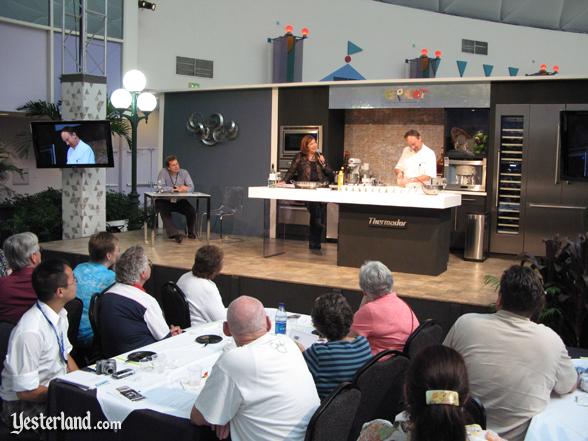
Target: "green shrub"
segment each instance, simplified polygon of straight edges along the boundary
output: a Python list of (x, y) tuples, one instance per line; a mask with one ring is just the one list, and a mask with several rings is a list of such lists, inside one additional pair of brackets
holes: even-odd
[(46, 190), (32, 195), (15, 195), (6, 201), (3, 205), (4, 210), (11, 216), (1, 222), (0, 230), (0, 234), (3, 239), (13, 234), (29, 231), (34, 233), (38, 236), (40, 241), (62, 240), (62, 215), (61, 190), (57, 190), (50, 187)]

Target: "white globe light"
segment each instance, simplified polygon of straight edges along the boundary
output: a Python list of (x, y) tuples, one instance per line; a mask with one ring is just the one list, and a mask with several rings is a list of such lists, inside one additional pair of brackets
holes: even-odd
[(132, 92), (140, 92), (145, 88), (146, 84), (146, 78), (144, 74), (138, 70), (130, 70), (124, 75), (123, 80), (123, 84), (124, 88)]
[(111, 95), (110, 100), (113, 106), (118, 109), (127, 109), (131, 105), (132, 99), (131, 93), (125, 89), (116, 89)]
[(147, 92), (144, 92), (139, 95), (137, 99), (137, 104), (140, 111), (146, 112), (150, 112), (154, 110), (157, 104), (157, 100), (155, 96), (151, 93)]

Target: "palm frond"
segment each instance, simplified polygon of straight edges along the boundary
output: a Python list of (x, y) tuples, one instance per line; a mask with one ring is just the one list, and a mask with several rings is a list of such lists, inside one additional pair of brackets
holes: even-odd
[(25, 111), (26, 116), (42, 116), (50, 118), (52, 120), (61, 120), (62, 118), (59, 106), (60, 107), (61, 101), (56, 104), (41, 100), (31, 101), (33, 100), (27, 102), (23, 105), (16, 109), (20, 111)]
[(107, 120), (110, 121), (111, 133), (122, 137), (126, 140), (130, 149), (131, 143), (131, 138), (130, 134), (131, 130), (130, 123), (126, 119), (121, 117), (118, 113), (116, 108), (112, 104), (109, 99), (107, 102)]

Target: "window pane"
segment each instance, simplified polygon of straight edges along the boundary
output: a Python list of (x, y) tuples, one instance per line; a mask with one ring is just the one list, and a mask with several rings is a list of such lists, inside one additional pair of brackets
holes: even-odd
[(4, 17), (24, 21), (41, 25), (49, 25), (49, 0), (0, 0), (0, 15)]

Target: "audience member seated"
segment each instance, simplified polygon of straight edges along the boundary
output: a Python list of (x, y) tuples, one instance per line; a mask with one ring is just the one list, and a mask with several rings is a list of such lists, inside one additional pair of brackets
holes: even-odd
[(78, 333), (78, 343), (83, 347), (88, 347), (92, 345), (93, 333), (89, 319), (89, 307), (91, 298), (93, 294), (102, 292), (105, 289), (115, 283), (115, 273), (110, 269), (116, 262), (120, 253), (119, 241), (114, 234), (107, 232), (98, 232), (90, 237), (88, 245), (89, 257), (89, 262), (82, 263), (76, 266), (74, 273), (77, 283), (77, 296), (83, 303), (83, 310)]
[(426, 441), (451, 441), (462, 440), (473, 441), (492, 440), (496, 441), (501, 440), (494, 432), (482, 430), (478, 424), (466, 425), (464, 406), (469, 397), (468, 382), (468, 374), (462, 357), (455, 350), (439, 345), (426, 347), (414, 358), (406, 374), (405, 393), (406, 411), (396, 416), (394, 423), (378, 419), (365, 424), (357, 441), (399, 441), (403, 440)]
[(182, 290), (185, 295), (189, 306), (191, 326), (219, 320), (225, 320), (226, 316), (225, 308), (219, 291), (213, 280), (222, 270), (224, 255), (222, 249), (213, 245), (207, 245), (199, 248), (195, 256), (195, 260), (191, 271), (186, 273), (181, 276), (177, 283), (178, 287)]
[(392, 291), (393, 285), (392, 273), (385, 265), (378, 261), (368, 261), (360, 269), (359, 285), (364, 295), (359, 310), (355, 313), (351, 329), (351, 336), (362, 335), (368, 339), (373, 355), (388, 349), (402, 351), (408, 337), (419, 325), (419, 321), (411, 308)]
[(532, 322), (530, 318), (543, 307), (544, 293), (542, 282), (538, 274), (528, 267), (514, 266), (503, 272), (496, 307), (498, 312), (491, 314), (465, 314), (458, 319), (447, 335), (444, 344), (457, 350), (463, 357), (468, 368), (471, 392), (481, 400), (487, 411), (487, 426), (509, 441), (519, 441), (524, 439), (531, 418), (543, 410), (549, 401), (551, 393), (564, 394), (574, 390), (577, 383), (577, 374), (561, 338), (550, 328)]
[(0, 321), (4, 321), (16, 324), (24, 313), (36, 302), (37, 298), (32, 285), (32, 274), (34, 269), (41, 261), (41, 255), (37, 236), (29, 232), (24, 232), (9, 237), (4, 241), (3, 250), (9, 265), (12, 270), (11, 274), (5, 277), (0, 277)]
[(37, 266), (32, 274), (32, 283), (38, 300), (27, 310), (13, 330), (9, 340), (7, 355), (2, 373), (0, 396), (4, 401), (0, 416), (5, 424), (12, 428), (12, 413), (26, 417), (38, 416), (42, 411), (46, 415), (46, 402), (49, 382), (57, 376), (77, 369), (77, 365), (70, 355), (72, 347), (67, 337), (68, 326), (67, 313), (63, 306), (76, 296), (76, 282), (71, 269), (65, 262), (58, 260), (49, 260)]
[(353, 312), (344, 296), (338, 293), (323, 294), (315, 300), (311, 315), (313, 324), (316, 330), (329, 341), (325, 343), (315, 343), (303, 352), (303, 356), (314, 379), (318, 394), (321, 399), (329, 395), (340, 383), (352, 380), (357, 370), (372, 358), (370, 346), (366, 338), (362, 336), (350, 337), (348, 335), (353, 318)]
[(132, 246), (121, 255), (116, 266), (116, 283), (101, 296), (100, 311), (98, 319), (101, 336), (102, 349), (105, 356), (112, 356), (133, 350), (160, 340), (169, 336), (181, 333), (181, 329), (176, 326), (168, 327), (158, 302), (144, 290), (143, 286), (150, 277), (151, 273), (151, 264), (141, 246)]
[(286, 336), (269, 334), (271, 323), (260, 301), (251, 297), (241, 296), (232, 302), (229, 306), (223, 328), (226, 335), (233, 336), (236, 347), (225, 351), (217, 361), (192, 410), (191, 421), (197, 425), (211, 425), (220, 439), (226, 439), (230, 434), (232, 441), (259, 440), (280, 440), (303, 441), (309, 420), (320, 403), (312, 377), (296, 344)]

